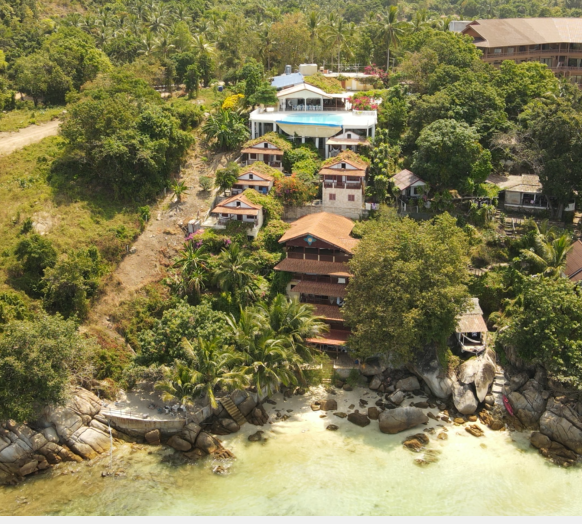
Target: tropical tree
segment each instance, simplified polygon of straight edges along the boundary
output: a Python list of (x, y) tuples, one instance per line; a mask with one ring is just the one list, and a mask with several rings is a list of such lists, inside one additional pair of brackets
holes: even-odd
[(249, 130), (241, 115), (231, 110), (220, 109), (215, 113), (211, 114), (203, 126), (203, 130), (208, 140), (216, 140), (217, 148), (225, 150), (227, 149), (234, 150), (248, 139), (249, 135)]
[(185, 182), (181, 181), (176, 181), (171, 184), (171, 188), (175, 197), (176, 197), (177, 201), (177, 202), (181, 202), (182, 198), (182, 196), (188, 194), (187, 190), (189, 189), (185, 184)]
[(217, 266), (214, 272), (213, 280), (220, 290), (231, 293), (235, 298), (244, 303), (255, 298), (255, 291), (253, 284), (256, 278), (257, 268), (255, 264), (250, 258), (247, 253), (242, 250), (238, 244), (232, 243), (228, 248), (223, 250), (218, 258)]
[(237, 182), (240, 170), (239, 166), (234, 162), (229, 162), (225, 168), (220, 169), (216, 171), (215, 176), (215, 180), (214, 184), (217, 189), (219, 194), (223, 194), (226, 190), (230, 190), (235, 183)]
[(563, 232), (558, 235), (556, 229), (548, 227), (547, 220), (540, 226), (534, 225), (535, 229), (526, 236), (525, 241), (529, 238), (530, 248), (521, 249), (520, 256), (515, 262), (520, 266), (529, 274), (542, 274), (548, 277), (559, 277), (566, 263), (566, 258), (573, 245), (572, 237), (568, 232)]
[(194, 391), (197, 384), (196, 377), (196, 372), (185, 363), (181, 361), (175, 360), (172, 367), (165, 367), (163, 371), (164, 379), (155, 383), (155, 389), (162, 393), (162, 401), (169, 402), (176, 400), (184, 405), (191, 405), (194, 397)]
[(178, 289), (176, 290), (181, 296), (193, 294), (198, 297), (207, 285), (210, 277), (208, 263), (210, 257), (203, 246), (198, 247), (190, 240), (175, 260), (173, 267), (178, 269)]
[(324, 30), (324, 37), (331, 49), (336, 50), (337, 56), (338, 72), (341, 72), (341, 54), (343, 53), (347, 56), (351, 56), (352, 52), (351, 45), (353, 41), (353, 36), (355, 32), (355, 24), (352, 22), (347, 22), (342, 18), (333, 20)]
[(317, 47), (317, 43), (321, 40), (322, 27), (322, 19), (321, 14), (317, 11), (311, 11), (307, 18), (307, 25), (309, 33), (310, 47), (310, 63), (314, 63), (315, 56), (315, 52)]
[(408, 22), (398, 21), (398, 6), (392, 5), (385, 14), (378, 16), (377, 24), (377, 28), (385, 43), (387, 51), (387, 63), (386, 70), (389, 71), (390, 59), (390, 49), (398, 46), (402, 37), (406, 34), (409, 29), (410, 25)]

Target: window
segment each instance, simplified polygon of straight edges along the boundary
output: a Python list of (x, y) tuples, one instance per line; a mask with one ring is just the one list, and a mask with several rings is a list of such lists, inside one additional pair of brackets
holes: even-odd
[(348, 195), (348, 201), (350, 202), (354, 202), (355, 200), (355, 195)]
[(255, 160), (257, 157), (258, 156), (254, 153), (250, 153), (249, 156), (250, 159)]
[(338, 284), (344, 284), (346, 283), (346, 279), (345, 278), (339, 277), (338, 280)]
[(551, 68), (552, 64), (553, 59), (551, 58), (543, 58), (539, 61)]
[(239, 208), (241, 207), (241, 203), (240, 201), (236, 201), (236, 207)]
[(341, 169), (346, 169), (346, 163), (341, 163)]
[(513, 54), (514, 52), (514, 47), (508, 47), (507, 50), (507, 54)]
[(351, 139), (352, 138), (352, 134), (350, 133), (347, 134), (347, 139)]
[(268, 148), (268, 143), (265, 142), (263, 145), (264, 148)]
[(330, 192), (329, 196), (329, 200), (331, 201), (335, 201), (336, 199), (336, 194), (331, 194)]
[(253, 174), (249, 174), (249, 180), (253, 180), (254, 178), (253, 179), (254, 175)]
[(494, 54), (501, 54), (502, 52), (502, 48), (496, 48), (493, 50)]

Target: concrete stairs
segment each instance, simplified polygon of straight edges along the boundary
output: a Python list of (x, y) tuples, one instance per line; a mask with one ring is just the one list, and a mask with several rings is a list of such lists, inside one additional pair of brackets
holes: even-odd
[(234, 403), (230, 397), (227, 396), (219, 399), (220, 402), (226, 410), (236, 423), (240, 426), (244, 425), (247, 421), (238, 408)]
[(503, 406), (503, 400), (504, 390), (506, 383), (506, 379), (503, 371), (499, 367), (496, 372), (494, 381), (492, 385), (492, 394), (495, 400), (495, 404), (498, 405)]

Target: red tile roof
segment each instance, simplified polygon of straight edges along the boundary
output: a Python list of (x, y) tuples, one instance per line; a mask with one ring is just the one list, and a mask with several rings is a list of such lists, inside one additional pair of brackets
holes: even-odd
[(308, 338), (307, 342), (314, 344), (323, 344), (341, 346), (345, 345), (351, 333), (348, 331), (331, 329), (328, 333), (319, 337), (313, 338)]
[(315, 315), (322, 317), (329, 321), (343, 321), (343, 315), (339, 306), (324, 305), (319, 304), (315, 305)]

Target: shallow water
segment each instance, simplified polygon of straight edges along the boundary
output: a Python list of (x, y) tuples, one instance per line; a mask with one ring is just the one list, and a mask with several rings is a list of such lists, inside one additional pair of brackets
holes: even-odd
[[(225, 446), (233, 451), (237, 459), (228, 463), (228, 475), (213, 475), (211, 467), (219, 463), (208, 458), (193, 465), (177, 465), (170, 462), (173, 451), (162, 448), (133, 449), (127, 444), (116, 445), (113, 468), (120, 476), (101, 478), (101, 472), (108, 469), (110, 457), (101, 457), (92, 463), (61, 465), (16, 487), (0, 488), (0, 515), (48, 514), (53, 515), (163, 515), (417, 515), (576, 515), (582, 513), (579, 490), (582, 485), (582, 468), (563, 469), (550, 464), (529, 448), (528, 436), (515, 433), (486, 431), (485, 437), (475, 438), (459, 427), (447, 424), (449, 440), (441, 441), (430, 435), (430, 449), (440, 452), (436, 463), (418, 467), (413, 461), (423, 456), (404, 449), (401, 443), (405, 435), (421, 431), (424, 426), (393, 436), (380, 434), (376, 420), (363, 429), (328, 413), (327, 418), (319, 418), (321, 412), (311, 412), (308, 398), (298, 397), (285, 401), (277, 395), (277, 405), (268, 409), (294, 410), (289, 420), (264, 427), (267, 442), (247, 442), (247, 436), (258, 428), (247, 424), (238, 434), (222, 438)], [(366, 389), (337, 395), (339, 411), (345, 411), (356, 398), (377, 399), (375, 395), (363, 396)], [(331, 422), (341, 428), (336, 432), (324, 430)]]

